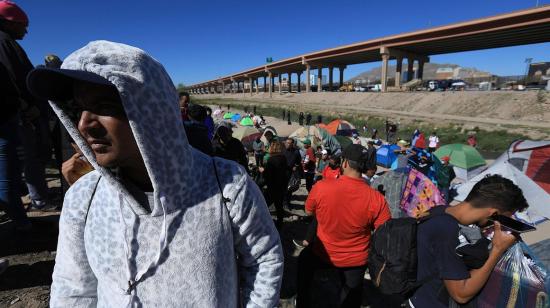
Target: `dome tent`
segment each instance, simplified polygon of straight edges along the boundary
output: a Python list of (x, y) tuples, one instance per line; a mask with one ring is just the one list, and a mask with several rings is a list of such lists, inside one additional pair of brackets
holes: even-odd
[(379, 148), (378, 149), (376, 153), (377, 163), (379, 165), (386, 168), (390, 168), (394, 162), (397, 158), (397, 154), (394, 152), (402, 149), (400, 147), (396, 145), (384, 145)]
[(353, 133), (357, 133), (356, 129), (352, 124), (345, 120), (340, 119), (336, 119), (323, 127), (325, 129), (332, 135), (335, 136), (352, 136)]

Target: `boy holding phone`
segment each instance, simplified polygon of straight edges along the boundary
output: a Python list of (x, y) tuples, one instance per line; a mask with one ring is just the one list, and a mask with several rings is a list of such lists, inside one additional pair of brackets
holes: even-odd
[[(487, 260), (481, 268), (470, 271), (456, 253), (458, 242), (459, 224), (465, 225), (476, 224), (481, 227), (486, 225), (491, 217), (495, 215), (511, 216), (517, 211), (521, 211), (529, 207), (520, 188), (511, 181), (498, 175), (493, 175), (484, 178), (476, 184), (464, 202), (452, 207), (436, 207), (431, 212), (433, 217), (419, 225), (417, 234), (418, 254), (418, 260), (417, 281), (426, 281), (415, 292), (409, 301), (410, 307), (448, 307), (449, 296), (458, 303), (463, 304), (468, 302), (482, 289), (499, 259), (506, 250), (516, 242), (516, 235), (502, 231), (500, 222), (494, 222), (495, 233), (492, 242), (492, 247)], [(445, 287), (448, 297), (444, 291)]]

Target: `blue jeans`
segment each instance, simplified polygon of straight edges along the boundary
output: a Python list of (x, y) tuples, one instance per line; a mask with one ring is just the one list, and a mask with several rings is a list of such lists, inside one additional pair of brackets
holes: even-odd
[(12, 220), (19, 224), (26, 223), (28, 220), (21, 201), (21, 194), (20, 189), (22, 181), (21, 176), (20, 163), (18, 159), (16, 150), (18, 130), (18, 121), (17, 117), (13, 117), (0, 125), (0, 206), (8, 215)]
[(51, 155), (51, 144), (48, 124), (47, 120), (40, 118), (27, 125), (20, 125), (20, 136), (24, 150), (24, 169), (25, 179), (31, 200), (36, 201), (47, 201), (48, 197), (48, 189), (45, 176), (45, 165)]

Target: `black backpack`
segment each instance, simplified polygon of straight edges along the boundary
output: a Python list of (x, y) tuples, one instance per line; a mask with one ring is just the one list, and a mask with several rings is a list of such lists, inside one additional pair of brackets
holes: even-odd
[(374, 233), (371, 239), (368, 261), (368, 267), (372, 282), (378, 288), (381, 293), (391, 295), (401, 295), (407, 297), (411, 296), (414, 291), (424, 283), (431, 279), (431, 277), (423, 281), (417, 281), (417, 229), (419, 224), (434, 216), (435, 215), (428, 215), (418, 219), (409, 217), (405, 218), (391, 219), (378, 228)]

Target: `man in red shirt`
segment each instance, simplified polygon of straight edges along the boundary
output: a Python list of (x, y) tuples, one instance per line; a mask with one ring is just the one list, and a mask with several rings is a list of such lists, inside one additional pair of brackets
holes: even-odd
[(340, 165), (340, 157), (338, 156), (331, 156), (329, 160), (329, 164), (323, 169), (322, 174), (322, 178), (325, 179), (337, 179), (340, 175), (341, 170)]
[(351, 144), (342, 152), (342, 175), (337, 179), (325, 179), (317, 183), (311, 191), (306, 202), (305, 208), (308, 215), (314, 215), (318, 222), (317, 237), (314, 242), (302, 251), (298, 261), (298, 285), (297, 308), (310, 307), (310, 289), (315, 270), (325, 268), (335, 268), (339, 271), (342, 282), (339, 306), (344, 307), (360, 307), (362, 288), (368, 255), (371, 233), (379, 226), (389, 220), (391, 216), (387, 203), (382, 195), (365, 184), (362, 175), (368, 167), (368, 158), (366, 149), (362, 145)]

